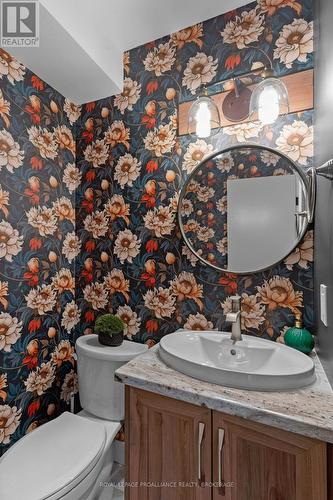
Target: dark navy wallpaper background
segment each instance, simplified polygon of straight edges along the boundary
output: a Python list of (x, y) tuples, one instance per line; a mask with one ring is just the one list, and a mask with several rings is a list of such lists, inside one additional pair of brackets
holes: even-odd
[[(177, 226), (176, 213), (179, 191), (190, 173), (204, 157), (215, 149), (245, 141), (258, 142), (281, 150), (305, 169), (311, 166), (313, 154), (312, 111), (280, 117), (272, 127), (250, 122), (224, 128), (214, 139), (205, 141), (177, 135), (177, 111), (179, 102), (193, 98), (202, 85), (220, 82), (270, 60), (277, 75), (313, 68), (313, 17), (311, 0), (259, 0), (248, 5), (134, 49), (124, 54), (124, 89), (120, 95), (78, 106), (71, 103), (8, 54), (0, 49), (0, 450), (4, 451), (24, 435), (68, 408), (72, 394), (78, 391), (74, 355), (76, 336), (91, 333), (94, 319), (104, 311), (112, 311), (126, 322), (126, 338), (153, 345), (164, 335), (182, 327), (194, 329), (224, 328), (224, 315), (230, 306), (229, 296), (239, 292), (243, 299), (242, 326), (246, 332), (282, 342), (286, 325), (292, 325), (295, 311), (301, 309), (307, 328), (313, 328), (313, 232), (309, 231), (298, 248), (277, 266), (265, 272), (246, 276), (219, 273), (200, 264), (185, 246)], [(255, 176), (255, 158), (250, 158)]]

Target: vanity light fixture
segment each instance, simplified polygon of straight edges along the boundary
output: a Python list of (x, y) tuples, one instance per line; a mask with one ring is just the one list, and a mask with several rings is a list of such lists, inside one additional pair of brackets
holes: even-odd
[(251, 96), (250, 103), (249, 116), (250, 120), (258, 120), (265, 125), (271, 124), (275, 122), (279, 115), (289, 114), (289, 101), (287, 88), (283, 81), (273, 76), (273, 71), (269, 69), (265, 69), (261, 74), (263, 79), (254, 89)]
[(206, 87), (200, 95), (192, 104), (188, 114), (188, 132), (192, 137), (201, 138), (207, 138), (212, 136), (219, 132), (221, 125), (220, 114), (218, 108), (213, 99), (209, 96)]

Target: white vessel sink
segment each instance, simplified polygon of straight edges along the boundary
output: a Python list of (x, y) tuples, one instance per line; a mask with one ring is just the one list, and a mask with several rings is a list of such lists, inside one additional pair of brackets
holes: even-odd
[(238, 342), (234, 345), (230, 338), (230, 333), (211, 331), (200, 332), (187, 330), (183, 330), (167, 335), (161, 339), (159, 346), (159, 352), (162, 359), (167, 365), (180, 372), (200, 380), (229, 387), (253, 390), (270, 391), (298, 389), (312, 384), (316, 380), (314, 363), (311, 358), (296, 350), (282, 344), (246, 335), (243, 335), (243, 340)]

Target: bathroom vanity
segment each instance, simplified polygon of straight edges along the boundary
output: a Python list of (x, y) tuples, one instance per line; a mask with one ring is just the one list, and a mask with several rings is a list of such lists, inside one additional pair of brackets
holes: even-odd
[(194, 379), (168, 367), (160, 358), (157, 347), (118, 369), (115, 376), (126, 385), (126, 422), (127, 480), (131, 485), (127, 490), (127, 500), (207, 500), (325, 500), (333, 498), (332, 484), (327, 483), (327, 468), (332, 469), (333, 417), (333, 394), (319, 363), (316, 363), (317, 382), (308, 388), (286, 392), (257, 392), (228, 388)]
[[(225, 323), (231, 323), (231, 334), (221, 331), (179, 331), (163, 336), (158, 346), (115, 371), (117, 379), (126, 385), (127, 500), (333, 500), (333, 393), (317, 357), (310, 358), (280, 343), (263, 340), (265, 327), (244, 328), (246, 321), (258, 313), (258, 307), (276, 309), (300, 314), (299, 308), (304, 306), (302, 294), (293, 295), (293, 303), (286, 301), (288, 293), (276, 284), (270, 297), (262, 297), (258, 303), (257, 294), (252, 297), (253, 303), (242, 307), (242, 300), (249, 299), (246, 286), (238, 288), (240, 295), (228, 297), (222, 305)], [(186, 245), (199, 263), (221, 272), (245, 275), (268, 270), (287, 257), (301, 241), (313, 219), (315, 205), (315, 169), (305, 171), (279, 151), (255, 144), (236, 145), (209, 155), (191, 173), (180, 191), (177, 213), (180, 232)], [(242, 336), (242, 327), (253, 336)], [(224, 330), (218, 324), (216, 330)]]

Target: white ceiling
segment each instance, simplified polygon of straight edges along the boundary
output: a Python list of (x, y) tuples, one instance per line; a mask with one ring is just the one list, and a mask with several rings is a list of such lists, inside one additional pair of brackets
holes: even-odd
[(250, 2), (247, 0), (163, 0), (127, 0), (126, 2), (111, 0), (40, 0), (40, 48), (18, 48), (11, 50), (12, 54), (62, 94), (77, 103), (89, 102), (118, 93), (121, 89), (123, 76), (122, 63), (122, 52), (191, 25), (218, 15)]

